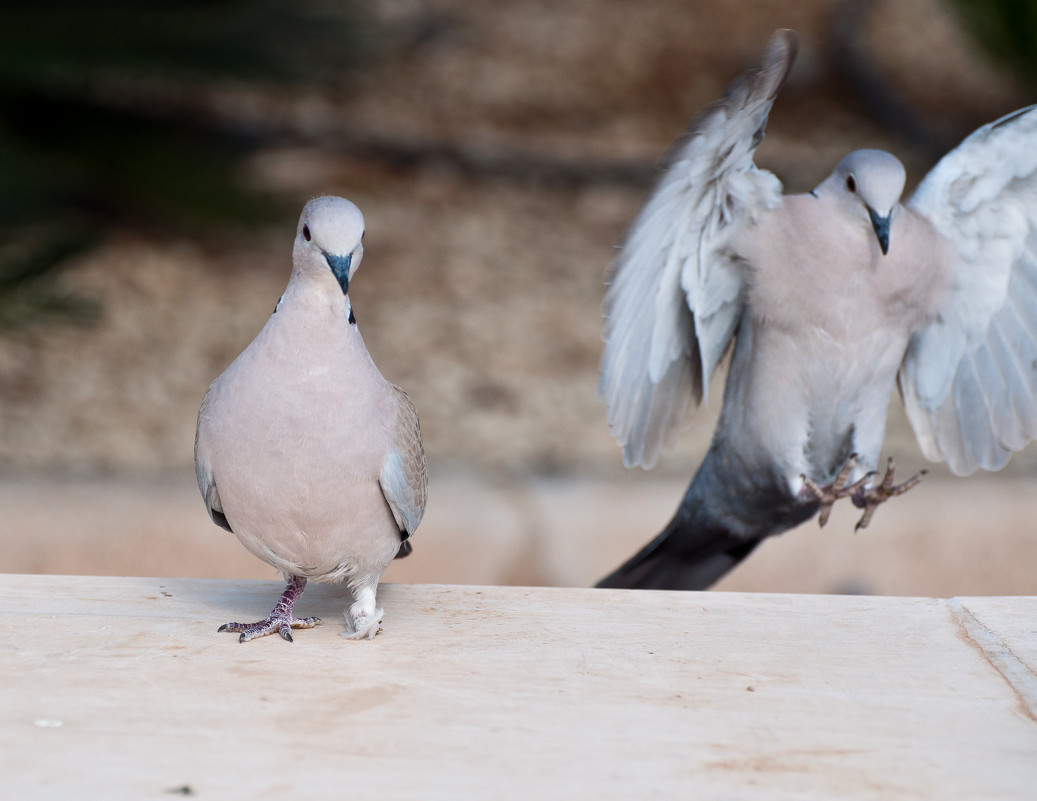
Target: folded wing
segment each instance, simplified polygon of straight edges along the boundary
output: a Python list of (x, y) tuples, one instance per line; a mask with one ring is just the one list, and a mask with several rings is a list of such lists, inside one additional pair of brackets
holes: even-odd
[(392, 387), (398, 410), (395, 424), (390, 431), (390, 445), (388, 455), (380, 476), (380, 486), (401, 533), (401, 540), (405, 542), (416, 530), (423, 516), (427, 499), (427, 474), (426, 461), (421, 441), (418, 418), (415, 408), (407, 395), (397, 387)]

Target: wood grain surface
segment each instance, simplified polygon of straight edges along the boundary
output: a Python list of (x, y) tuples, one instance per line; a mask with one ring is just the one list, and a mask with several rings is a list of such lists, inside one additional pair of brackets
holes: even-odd
[(8, 798), (165, 798), (181, 793), (203, 798), (771, 798), (1025, 799), (1037, 783), (1037, 597), (951, 599), (723, 593), (665, 593), (509, 587), (383, 585), (378, 598), (386, 611), (382, 633), (373, 641), (349, 642), (339, 637), (346, 600), (341, 587), (310, 586), (297, 609), (326, 621), (289, 644), (273, 637), (242, 645), (215, 630), (222, 621), (265, 616), (281, 589), (276, 582), (212, 580), (0, 575), (0, 771)]

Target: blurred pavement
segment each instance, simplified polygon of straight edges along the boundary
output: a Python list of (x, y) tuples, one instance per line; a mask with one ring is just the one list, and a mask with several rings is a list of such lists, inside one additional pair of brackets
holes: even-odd
[[(1037, 594), (1037, 495), (1028, 476), (978, 476), (968, 479), (936, 478), (882, 507), (867, 531), (852, 533), (859, 512), (846, 501), (837, 505), (829, 525), (822, 531), (812, 521), (763, 545), (716, 589), (783, 592), (862, 593), (928, 596)], [(392, 564), (383, 581), (406, 582), (588, 586), (633, 553), (665, 524), (684, 491), (685, 482), (632, 472), (625, 479), (545, 478), (498, 482), (472, 472), (438, 471), (434, 465), (427, 516), (414, 539), (414, 554)], [(187, 577), (276, 578), (272, 569), (247, 553), (234, 537), (213, 525), (206, 515), (192, 474), (180, 472), (152, 480), (43, 478), (0, 481), (0, 503), (6, 523), (0, 528), (0, 572)]]

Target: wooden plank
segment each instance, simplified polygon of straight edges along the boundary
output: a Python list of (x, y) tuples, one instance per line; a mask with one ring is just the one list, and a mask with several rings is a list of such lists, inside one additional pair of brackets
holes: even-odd
[(1027, 607), (1012, 598), (965, 598), (951, 599), (950, 606), (957, 618), (964, 634), (973, 642), (991, 664), (1013, 688), (1032, 718), (1037, 722), (1037, 619)]
[[(1030, 799), (1037, 784), (1037, 725), (1017, 691), (962, 628), (962, 608), (1005, 642), (1026, 641), (1037, 617), (1037, 598), (964, 599), (959, 602), (903, 598), (632, 592), (566, 589), (384, 585), (385, 629), (374, 641), (350, 642), (338, 637), (344, 598), (340, 587), (310, 586), (298, 610), (328, 621), (287, 644), (273, 637), (239, 646), (233, 636), (215, 633), (218, 623), (266, 615), (281, 589), (273, 582), (0, 575), (0, 671), (0, 776), (9, 798), (161, 798), (181, 787), (208, 798), (270, 798), (312, 793), (313, 797), (438, 798), (845, 798)], [(1027, 653), (1016, 659), (1033, 676)]]

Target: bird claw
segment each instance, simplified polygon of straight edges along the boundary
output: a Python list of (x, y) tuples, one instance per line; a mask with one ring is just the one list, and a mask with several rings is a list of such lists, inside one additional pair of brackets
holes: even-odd
[(832, 483), (824, 486), (819, 485), (804, 474), (801, 475), (805, 492), (812, 499), (820, 502), (818, 520), (819, 526), (823, 528), (827, 523), (836, 500), (846, 497), (854, 498), (863, 491), (867, 482), (878, 473), (871, 471), (852, 484), (846, 484), (849, 476), (858, 463), (857, 454), (851, 454)]
[(370, 595), (364, 594), (361, 599), (345, 612), (346, 630), (340, 634), (345, 638), (351, 640), (372, 639), (381, 631), (380, 625), (384, 614), (383, 609), (374, 607), (374, 595), (372, 591)]
[(898, 485), (893, 485), (895, 468), (894, 459), (890, 457), (887, 463), (887, 468), (881, 483), (873, 487), (862, 487), (851, 495), (851, 499), (854, 505), (865, 510), (855, 527), (855, 532), (867, 527), (871, 520), (877, 507), (888, 499), (904, 493), (916, 486), (929, 471), (921, 470), (910, 478)]
[(218, 633), (226, 631), (240, 633), (239, 644), (261, 637), (276, 633), (288, 642), (294, 642), (291, 633), (291, 628), (312, 628), (323, 623), (319, 617), (296, 618), (290, 615), (286, 616), (276, 614), (272, 614), (267, 618), (259, 622), (245, 624), (234, 622), (223, 624), (218, 629)]
[(240, 633), (239, 644), (277, 632), (285, 641), (292, 642), (291, 628), (311, 628), (323, 622), (318, 617), (298, 618), (293, 617), (294, 605), (303, 592), (307, 582), (306, 578), (299, 576), (292, 576), (275, 607), (266, 619), (254, 623), (244, 624), (233, 622), (224, 624), (218, 628), (218, 633), (226, 631)]
[(822, 486), (801, 474), (804, 488), (803, 492), (811, 499), (821, 502), (818, 518), (819, 526), (824, 527), (828, 521), (835, 501), (848, 496), (857, 508), (864, 509), (864, 513), (854, 528), (856, 532), (868, 527), (877, 507), (890, 498), (902, 494), (917, 485), (929, 471), (923, 470), (898, 485), (894, 485), (895, 464), (892, 456), (888, 459), (886, 471), (881, 482), (873, 487), (866, 486), (868, 481), (879, 474), (873, 470), (852, 484), (846, 483), (850, 474), (858, 462), (857, 454), (851, 454), (833, 482), (828, 485)]

